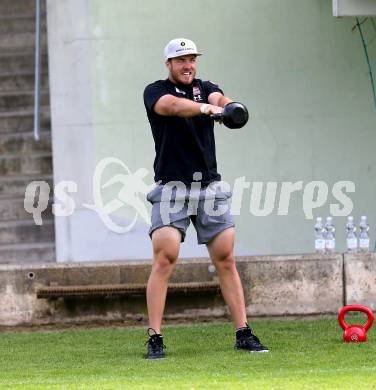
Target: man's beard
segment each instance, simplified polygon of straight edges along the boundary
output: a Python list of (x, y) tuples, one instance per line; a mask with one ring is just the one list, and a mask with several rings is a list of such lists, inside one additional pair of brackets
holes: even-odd
[(190, 85), (195, 77), (196, 73), (195, 71), (191, 71), (190, 79), (191, 81), (187, 83), (183, 81), (184, 77), (183, 75), (182, 78), (178, 71), (176, 71), (172, 68), (171, 72), (170, 73), (172, 79), (175, 83), (180, 84), (186, 85)]

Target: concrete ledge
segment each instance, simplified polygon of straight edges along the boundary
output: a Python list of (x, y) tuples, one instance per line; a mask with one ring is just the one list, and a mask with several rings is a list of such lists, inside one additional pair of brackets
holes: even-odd
[[(37, 299), (36, 292), (39, 287), (102, 284), (146, 283), (151, 269), (150, 259), (145, 261), (125, 262), (47, 264), (24, 266), (16, 266), (12, 265), (0, 266), (0, 325), (29, 325), (93, 321), (124, 320), (147, 317), (145, 297), (79, 298)], [(324, 313), (336, 313), (343, 304), (343, 257), (340, 253), (328, 256), (306, 255), (237, 257), (237, 266), (243, 283), (248, 316), (306, 315)], [(228, 313), (221, 294), (208, 294), (201, 296), (168, 296), (165, 313), (166, 318), (222, 317)], [(201, 258), (180, 260), (169, 282), (176, 283), (218, 281), (217, 273), (212, 270), (210, 259)]]
[(346, 304), (362, 304), (369, 307), (373, 310), (376, 310), (376, 253), (367, 253), (345, 254), (344, 257), (345, 279), (345, 300)]
[(343, 303), (343, 259), (341, 254), (326, 255), (320, 256), (313, 254), (307, 255), (269, 256), (242, 258), (238, 260), (245, 289), (245, 296), (248, 314), (260, 316), (287, 315), (302, 315), (328, 313), (336, 313)]
[[(124, 320), (145, 317), (147, 312), (145, 297), (133, 297), (95, 298), (37, 299), (36, 292), (38, 288), (49, 286), (89, 285), (135, 283), (141, 284), (147, 282), (151, 267), (150, 260), (146, 261), (126, 262), (48, 264), (25, 266), (0, 266), (0, 293), (2, 298), (0, 302), (0, 325), (42, 324), (72, 322), (104, 320)], [(172, 297), (168, 299), (165, 312), (167, 317), (176, 318), (194, 316), (223, 316), (225, 312), (225, 306), (222, 297), (218, 295), (209, 294), (202, 296), (194, 296)], [(216, 274), (208, 270), (210, 263), (208, 259), (182, 260), (171, 278), (172, 283), (217, 281)]]

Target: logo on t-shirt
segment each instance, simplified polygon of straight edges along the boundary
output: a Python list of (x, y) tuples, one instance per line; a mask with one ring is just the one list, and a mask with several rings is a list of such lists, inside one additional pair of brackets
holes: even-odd
[(185, 91), (178, 89), (180, 88), (175, 87), (175, 89), (177, 93), (184, 94), (185, 96), (186, 92)]
[(202, 96), (201, 95), (201, 91), (199, 87), (198, 86), (194, 86), (193, 89), (193, 97), (194, 101), (199, 101), (203, 100)]

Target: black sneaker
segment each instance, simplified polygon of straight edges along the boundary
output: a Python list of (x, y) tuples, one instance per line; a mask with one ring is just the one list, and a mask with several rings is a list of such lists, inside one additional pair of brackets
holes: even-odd
[[(163, 343), (163, 337), (161, 334), (157, 334), (154, 329), (148, 327), (148, 331), (149, 339), (145, 344), (146, 345), (147, 343), (147, 353), (145, 357), (147, 359), (157, 359), (164, 358), (165, 354), (164, 349), (166, 348), (164, 344)], [(154, 332), (152, 335), (150, 331)]]
[(246, 350), (250, 352), (269, 352), (269, 349), (265, 346), (262, 345), (258, 337), (254, 335), (250, 327), (246, 323), (246, 327), (238, 329), (236, 332), (236, 341), (234, 347), (235, 349), (239, 349)]

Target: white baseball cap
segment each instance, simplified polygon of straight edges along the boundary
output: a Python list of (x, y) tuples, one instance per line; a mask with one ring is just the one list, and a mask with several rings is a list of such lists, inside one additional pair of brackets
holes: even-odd
[(165, 59), (168, 60), (168, 59), (186, 55), (201, 55), (203, 54), (197, 52), (197, 48), (194, 42), (188, 39), (182, 38), (177, 38), (172, 40), (166, 45), (166, 46), (164, 50)]

